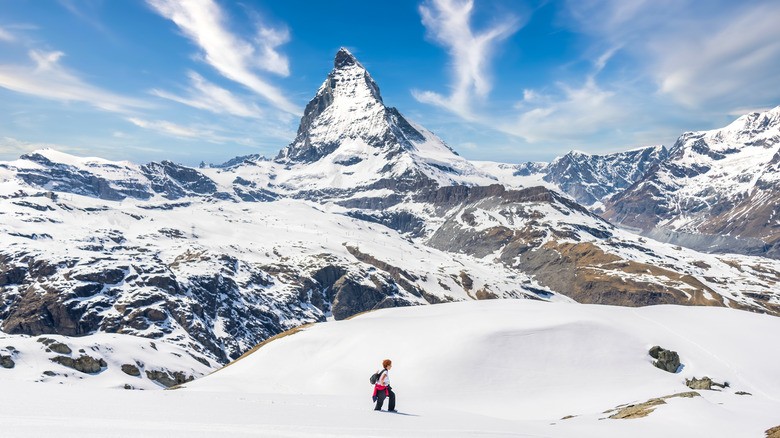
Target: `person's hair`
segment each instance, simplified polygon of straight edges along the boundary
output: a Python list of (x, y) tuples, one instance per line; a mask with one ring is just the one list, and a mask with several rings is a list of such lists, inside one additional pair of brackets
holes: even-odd
[(391, 360), (387, 359), (382, 362), (383, 368), (385, 368), (385, 369), (392, 364)]

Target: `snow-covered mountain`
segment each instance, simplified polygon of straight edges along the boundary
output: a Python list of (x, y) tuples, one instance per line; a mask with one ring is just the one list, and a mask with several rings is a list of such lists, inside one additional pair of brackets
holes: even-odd
[(633, 186), (608, 201), (604, 217), (610, 220), (643, 230), (656, 238), (680, 242), (687, 245), (713, 251), (759, 254), (776, 258), (780, 258), (780, 221), (775, 208), (780, 202), (780, 106), (766, 112), (744, 115), (725, 128), (710, 131), (685, 133), (678, 139), (668, 158)]
[[(551, 187), (505, 184), (507, 168), (493, 175), (488, 164), (475, 165), (454, 153), (443, 141), (384, 105), (375, 82), (353, 55), (342, 49), (328, 78), (307, 107), (296, 139), (273, 160), (248, 155), (219, 166), (195, 169), (168, 162), (141, 164), (77, 157), (46, 149), (0, 164), (0, 328), (10, 335), (90, 336), (103, 333), (133, 335), (183, 348), (207, 368), (234, 359), (261, 341), (306, 323), (345, 318), (372, 309), (498, 298), (522, 298), (634, 306), (669, 304), (721, 306), (780, 315), (780, 262), (764, 258), (707, 254), (648, 240), (614, 226)], [(665, 153), (661, 147), (591, 158), (572, 154), (546, 167), (550, 181), (571, 181), (573, 175), (587, 176), (590, 195), (607, 174), (619, 175), (607, 192), (636, 177)], [(528, 166), (534, 170), (537, 179), (541, 166)]]
[(396, 109), (384, 105), (379, 88), (370, 75), (348, 50), (341, 48), (336, 56), (333, 69), (306, 108), (295, 140), (280, 152), (275, 161), (289, 165), (295, 177), (279, 181), (285, 188), (302, 190), (347, 189), (381, 185), (380, 181), (407, 182), (414, 185), (419, 185), (429, 180), (441, 185), (485, 185), (496, 181), (493, 177), (477, 169), (468, 161), (459, 156), (439, 138), (424, 128), (409, 121)]
[(620, 192), (642, 178), (651, 169), (669, 155), (665, 146), (651, 146), (613, 154), (597, 155), (576, 151), (572, 151), (548, 163), (530, 162), (514, 165), (489, 162), (480, 162), (474, 163), (484, 171), (496, 176), (502, 184), (515, 187), (526, 187), (542, 185), (568, 195), (578, 202), (594, 211), (601, 211), (602, 203), (615, 194)]

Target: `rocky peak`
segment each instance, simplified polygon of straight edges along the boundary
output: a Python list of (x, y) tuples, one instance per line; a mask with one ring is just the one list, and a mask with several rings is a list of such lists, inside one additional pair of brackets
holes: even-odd
[(445, 143), (428, 130), (409, 121), (395, 108), (385, 106), (376, 83), (359, 61), (348, 50), (341, 48), (334, 59), (334, 67), (306, 107), (295, 140), (280, 152), (274, 161), (292, 170), (294, 166), (302, 173), (290, 181), (280, 178), (275, 181), (287, 190), (351, 190), (375, 186), (400, 179), (411, 181), (410, 186), (426, 186), (432, 182), (441, 185), (463, 184), (474, 185), (496, 182), (494, 178), (476, 169), (471, 163), (459, 156)]
[(780, 106), (779, 106), (765, 112), (756, 112), (744, 115), (739, 118), (725, 129), (727, 130), (732, 129), (743, 131), (760, 132), (780, 125)]
[(434, 179), (444, 184), (452, 184), (452, 179), (464, 174), (477, 175), (481, 182), (493, 180), (476, 171), (470, 163), (460, 157), (437, 136), (408, 121), (397, 109), (385, 106), (376, 83), (360, 62), (347, 50), (342, 48), (335, 57), (334, 67), (305, 109), (295, 140), (280, 152), (275, 161), (286, 164), (308, 164), (317, 163), (328, 170), (323, 172), (321, 168), (312, 169), (320, 178), (323, 187), (358, 187), (367, 186), (383, 178), (396, 178), (402, 175)]
[(334, 62), (334, 69), (338, 69), (350, 66), (356, 65), (362, 67), (362, 66), (357, 60), (352, 53), (347, 50), (347, 49), (342, 47), (337, 53)]
[(382, 123), (387, 116), (387, 112), (381, 97), (379, 88), (373, 79), (363, 66), (347, 49), (341, 48), (334, 59), (334, 67), (318, 90), (316, 95), (307, 105), (300, 123), (296, 139), (277, 156), (278, 161), (312, 162), (334, 151), (344, 138), (367, 137), (371, 138), (377, 136), (373, 131), (383, 128)]
[(764, 112), (756, 112), (743, 115), (727, 126), (722, 128), (708, 131), (687, 132), (680, 136), (672, 150), (672, 156), (681, 157), (692, 154), (705, 155), (712, 159), (719, 160), (725, 155), (733, 154), (746, 146), (757, 146), (769, 149), (780, 143), (780, 106)]

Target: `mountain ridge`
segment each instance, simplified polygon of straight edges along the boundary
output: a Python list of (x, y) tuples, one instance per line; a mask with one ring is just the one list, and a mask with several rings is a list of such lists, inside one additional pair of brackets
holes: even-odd
[[(757, 239), (764, 242), (766, 249), (758, 245), (746, 250), (780, 258), (780, 236), (771, 206), (780, 202), (777, 194), (780, 190), (780, 106), (763, 113), (753, 113), (742, 116), (724, 128), (707, 131), (689, 132), (681, 135), (670, 152), (669, 158), (647, 174), (633, 186), (608, 201), (604, 215), (607, 219), (662, 236), (671, 232), (717, 236), (722, 235), (737, 239)], [(726, 252), (740, 248), (725, 243), (717, 250)]]

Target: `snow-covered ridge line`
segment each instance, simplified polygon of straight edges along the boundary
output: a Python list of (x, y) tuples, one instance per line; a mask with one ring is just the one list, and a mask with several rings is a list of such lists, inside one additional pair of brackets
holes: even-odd
[[(780, 106), (766, 112), (749, 114), (741, 117), (726, 127), (714, 130), (685, 133), (678, 139), (669, 156), (628, 190), (608, 200), (605, 215), (608, 219), (641, 229), (656, 236), (666, 235), (674, 239), (674, 232), (680, 232), (680, 242), (687, 245), (696, 241), (696, 235), (704, 235), (721, 244), (715, 251), (729, 252), (736, 251), (763, 255), (775, 258), (780, 257), (778, 224), (773, 206), (777, 204), (780, 178)], [(760, 240), (763, 244), (750, 244), (751, 240)]]

